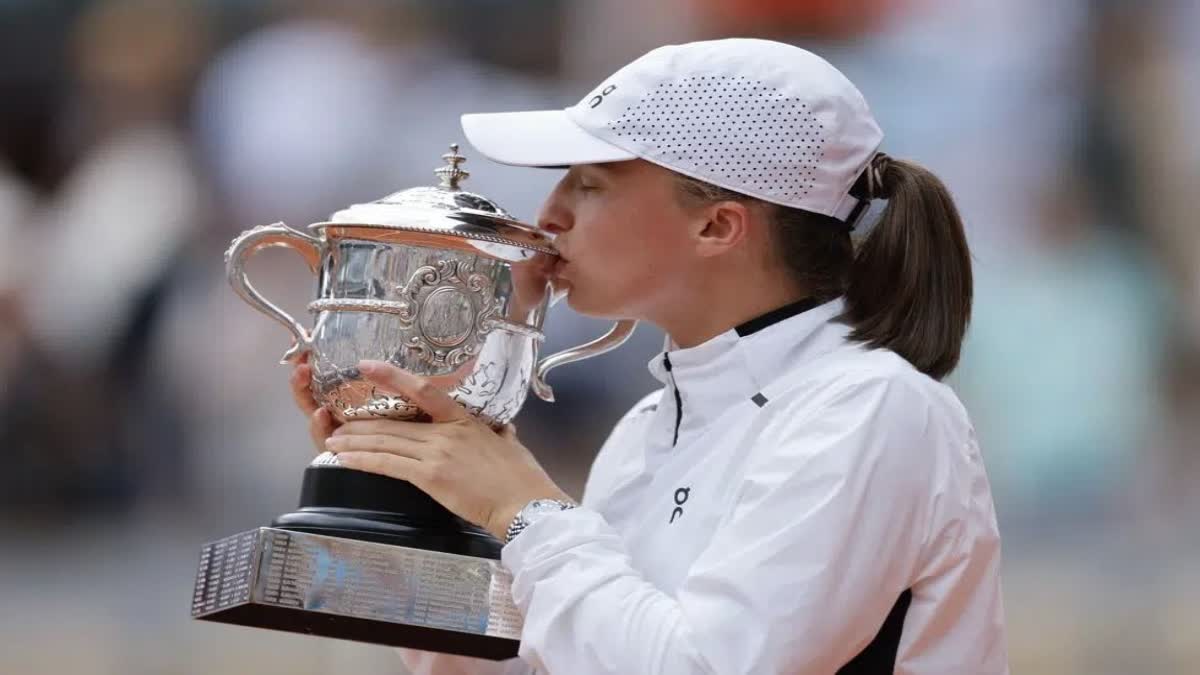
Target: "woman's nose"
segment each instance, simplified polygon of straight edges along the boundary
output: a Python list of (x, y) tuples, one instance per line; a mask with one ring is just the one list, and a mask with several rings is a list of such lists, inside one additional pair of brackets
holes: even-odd
[(571, 229), (573, 220), (571, 212), (563, 198), (563, 186), (561, 182), (547, 198), (539, 211), (536, 222), (539, 228), (554, 235), (558, 235)]
[(543, 214), (538, 217), (537, 226), (542, 230), (556, 236), (570, 229), (569, 227), (564, 225), (561, 220), (547, 216)]

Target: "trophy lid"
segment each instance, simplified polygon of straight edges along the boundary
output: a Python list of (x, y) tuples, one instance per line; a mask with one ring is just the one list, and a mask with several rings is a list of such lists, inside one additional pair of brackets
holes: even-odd
[(441, 156), (446, 164), (434, 170), (440, 179), (440, 185), (415, 187), (395, 192), (373, 202), (353, 205), (334, 213), (329, 221), (311, 224), (308, 229), (318, 231), (332, 227), (370, 228), (387, 231), (388, 241), (397, 241), (397, 235), (406, 232), (416, 233), (422, 242), (428, 242), (430, 235), (448, 237), (460, 243), (465, 238), (482, 251), (510, 260), (525, 259), (538, 252), (556, 255), (550, 236), (535, 227), (517, 220), (493, 201), (483, 196), (462, 190), (459, 184), (471, 174), (459, 166), (467, 159), (458, 153), (459, 144), (450, 144), (450, 152)]

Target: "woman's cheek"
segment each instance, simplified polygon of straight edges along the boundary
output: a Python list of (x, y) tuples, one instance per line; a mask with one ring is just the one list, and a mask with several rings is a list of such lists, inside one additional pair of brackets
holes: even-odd
[(571, 277), (567, 283), (569, 290), (567, 298), (569, 306), (574, 310), (582, 314), (599, 317), (619, 316), (628, 304), (631, 279), (616, 265), (597, 258), (589, 258), (589, 265), (580, 265), (572, 269)]

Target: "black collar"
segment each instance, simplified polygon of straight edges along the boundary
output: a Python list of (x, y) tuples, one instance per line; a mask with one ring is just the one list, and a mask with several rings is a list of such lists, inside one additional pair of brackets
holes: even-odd
[(803, 313), (822, 304), (814, 298), (809, 297), (793, 303), (783, 306), (736, 326), (735, 330), (740, 337), (746, 337), (770, 326)]

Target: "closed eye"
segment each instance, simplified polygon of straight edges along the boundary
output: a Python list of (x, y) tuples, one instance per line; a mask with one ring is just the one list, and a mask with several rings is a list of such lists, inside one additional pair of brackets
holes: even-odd
[(596, 180), (594, 176), (588, 175), (586, 171), (579, 171), (574, 177), (574, 185), (577, 190), (587, 193), (596, 191), (602, 189), (602, 183)]

